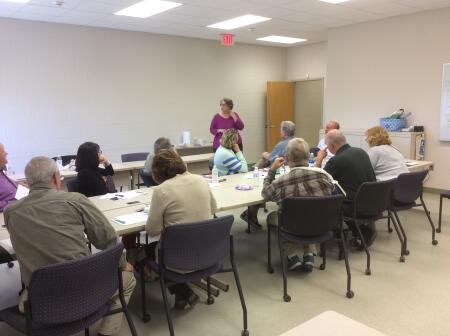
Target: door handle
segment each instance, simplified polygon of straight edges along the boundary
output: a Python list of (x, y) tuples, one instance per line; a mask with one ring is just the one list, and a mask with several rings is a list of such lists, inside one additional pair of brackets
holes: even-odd
[(265, 126), (266, 130), (268, 128), (274, 128), (275, 126), (270, 124), (266, 124)]

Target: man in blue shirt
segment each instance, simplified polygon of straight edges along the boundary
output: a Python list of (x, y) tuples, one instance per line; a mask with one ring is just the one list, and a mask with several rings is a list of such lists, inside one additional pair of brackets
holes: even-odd
[(280, 130), (281, 136), (281, 140), (274, 148), (271, 153), (266, 152), (262, 153), (262, 158), (255, 164), (259, 168), (265, 168), (270, 166), (277, 157), (285, 157), (285, 153), (288, 142), (294, 137), (295, 131), (295, 124), (290, 121), (282, 121)]

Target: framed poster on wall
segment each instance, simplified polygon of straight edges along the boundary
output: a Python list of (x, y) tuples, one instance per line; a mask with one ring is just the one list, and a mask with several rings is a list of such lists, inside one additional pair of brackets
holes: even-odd
[(441, 102), (440, 129), (440, 141), (450, 141), (450, 63), (444, 64), (443, 69), (442, 91)]

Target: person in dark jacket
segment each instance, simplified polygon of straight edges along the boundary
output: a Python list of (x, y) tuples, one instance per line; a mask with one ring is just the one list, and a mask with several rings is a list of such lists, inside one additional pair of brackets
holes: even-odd
[[(79, 146), (75, 163), (76, 167), (77, 175), (76, 191), (88, 197), (103, 195), (108, 193), (107, 177), (114, 175), (114, 170), (107, 157), (103, 155), (98, 144), (91, 142), (86, 142)], [(102, 164), (104, 168), (98, 166)]]
[[(335, 180), (337, 180), (346, 193), (346, 196), (343, 205), (344, 214), (351, 217), (353, 213), (353, 202), (356, 192), (362, 183), (367, 182), (373, 182), (377, 180), (368, 154), (361, 148), (352, 147), (348, 144), (345, 135), (339, 130), (333, 130), (327, 133), (325, 141), (328, 149), (334, 156), (327, 163), (324, 168)], [(372, 245), (377, 235), (373, 223), (369, 225), (361, 225), (360, 229), (368, 246)], [(317, 156), (316, 166), (320, 167), (326, 151), (321, 151)], [(348, 225), (352, 230), (354, 237), (359, 237), (353, 223), (349, 221)]]

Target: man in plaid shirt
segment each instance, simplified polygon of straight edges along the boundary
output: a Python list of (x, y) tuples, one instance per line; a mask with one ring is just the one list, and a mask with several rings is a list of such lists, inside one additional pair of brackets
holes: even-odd
[[(315, 168), (309, 168), (308, 162), (309, 156), (309, 146), (306, 141), (300, 138), (295, 138), (289, 141), (286, 151), (286, 158), (277, 158), (272, 165), (270, 170), (264, 181), (262, 195), (265, 200), (279, 203), (284, 199), (289, 197), (312, 196), (326, 196), (331, 195), (334, 188), (332, 178), (327, 174)], [(289, 270), (301, 270), (311, 272), (314, 265), (314, 256), (316, 252), (316, 245), (307, 245), (303, 246), (303, 262), (300, 258), (301, 252), (298, 245), (289, 243), (283, 245), (284, 254), (288, 257), (288, 266)], [(276, 171), (285, 163), (290, 167), (290, 172), (283, 175), (275, 180)], [(267, 218), (267, 224), (278, 225), (278, 216), (277, 212), (271, 212)], [(309, 224), (314, 226), (314, 223)]]

